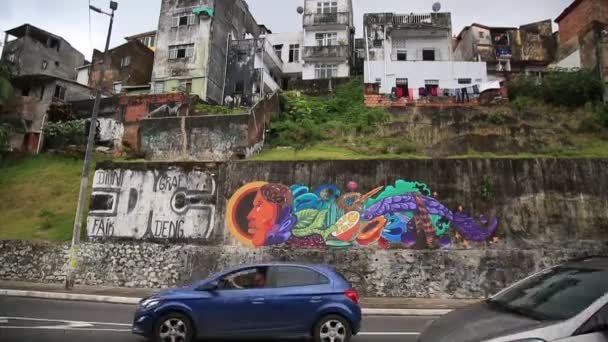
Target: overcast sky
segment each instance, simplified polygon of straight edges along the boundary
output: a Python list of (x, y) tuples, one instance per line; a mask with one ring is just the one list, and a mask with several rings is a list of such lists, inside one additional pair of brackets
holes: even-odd
[[(96, 13), (91, 13), (91, 29), (89, 30), (88, 0), (0, 0), (0, 30), (4, 31), (25, 23), (29, 23), (61, 36), (66, 39), (89, 59), (93, 48), (102, 49), (104, 45), (108, 19)], [(511, 0), (507, 1), (485, 0), (442, 0), (442, 11), (452, 12), (454, 34), (458, 33), (462, 27), (474, 22), (495, 26), (515, 26), (545, 19), (554, 19), (574, 0)], [(157, 29), (161, 0), (118, 0), (119, 4), (112, 41), (112, 47), (121, 44), (125, 36)], [(247, 0), (251, 10), (258, 22), (264, 24), (274, 32), (287, 32), (301, 30), (301, 19), (295, 9), (303, 4), (303, 0)], [(421, 12), (430, 12), (434, 0), (353, 0), (354, 4), (357, 29), (357, 36), (362, 36), (362, 19), (364, 13), (375, 12), (396, 12), (400, 13)], [(109, 0), (90, 0), (93, 4), (108, 9)]]

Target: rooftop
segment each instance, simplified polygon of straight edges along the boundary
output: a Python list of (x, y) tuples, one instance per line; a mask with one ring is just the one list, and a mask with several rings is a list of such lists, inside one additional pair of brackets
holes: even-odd
[(567, 16), (583, 2), (585, 0), (575, 0), (572, 4), (567, 7), (555, 20), (556, 23), (559, 23), (561, 21)]

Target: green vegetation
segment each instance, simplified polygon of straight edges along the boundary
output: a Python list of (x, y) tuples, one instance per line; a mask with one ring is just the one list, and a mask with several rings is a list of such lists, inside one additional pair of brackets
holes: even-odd
[(273, 145), (293, 147), (299, 149), (322, 143), (334, 145), (356, 139), (373, 137), (383, 124), (389, 121), (391, 117), (389, 113), (382, 109), (376, 108), (372, 109), (364, 107), (363, 94), (363, 81), (359, 77), (347, 83), (336, 88), (335, 94), (324, 97), (316, 97), (306, 96), (294, 91), (282, 93), (282, 112), (273, 119), (271, 138)]
[(494, 199), (496, 194), (495, 193), (494, 185), (490, 176), (487, 175), (483, 177), (479, 190), (479, 194), (481, 199), (487, 202), (492, 200)]
[[(83, 162), (80, 156), (76, 157), (57, 155), (42, 155), (24, 158), (0, 161), (0, 239), (43, 240), (53, 240), (62, 241), (71, 239), (74, 218)], [(101, 161), (103, 157), (96, 157), (96, 161)]]
[(277, 148), (265, 151), (249, 160), (266, 161), (278, 161), (301, 160), (360, 160), (383, 159), (427, 159), (428, 157), (416, 154), (407, 155), (392, 153), (368, 154), (355, 151), (351, 149), (321, 144), (311, 146), (301, 149), (297, 149), (290, 147)]
[(522, 97), (542, 99), (545, 103), (558, 106), (578, 107), (601, 100), (603, 91), (603, 87), (602, 83), (598, 78), (595, 72), (587, 70), (573, 71), (561, 70), (557, 70), (547, 74), (542, 82), (538, 82), (536, 78), (530, 77), (521, 77), (509, 83), (509, 95), (512, 101)]
[(249, 113), (249, 108), (245, 107), (239, 107), (231, 108), (223, 106), (213, 105), (208, 104), (204, 103), (198, 103), (193, 106), (194, 114), (192, 115), (225, 115), (244, 114)]
[(83, 145), (86, 143), (85, 128), (85, 121), (81, 120), (72, 120), (74, 121), (58, 122), (50, 122), (46, 124), (44, 128), (45, 144), (45, 148), (56, 149), (61, 149), (69, 145)]

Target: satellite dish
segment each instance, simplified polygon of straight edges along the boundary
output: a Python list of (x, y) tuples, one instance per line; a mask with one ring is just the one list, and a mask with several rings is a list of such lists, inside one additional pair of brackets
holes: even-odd
[(303, 14), (304, 12), (304, 8), (301, 6), (300, 5), (297, 9), (297, 11), (299, 14)]
[(441, 3), (437, 2), (433, 4), (432, 9), (435, 13), (439, 12), (441, 9)]

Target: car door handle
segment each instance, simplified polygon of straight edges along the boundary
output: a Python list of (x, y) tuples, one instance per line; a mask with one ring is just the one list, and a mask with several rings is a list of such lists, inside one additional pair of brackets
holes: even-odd
[(310, 302), (313, 303), (318, 303), (322, 302), (322, 297), (320, 296), (315, 296), (311, 298)]
[(252, 304), (258, 305), (260, 304), (264, 304), (265, 302), (265, 298), (256, 298), (252, 300)]

